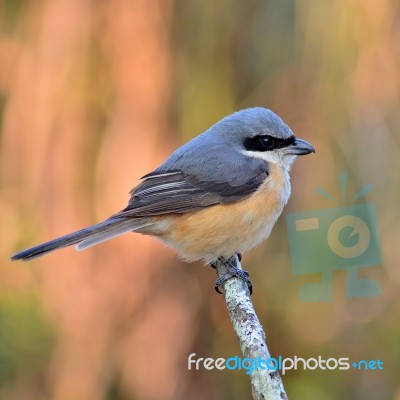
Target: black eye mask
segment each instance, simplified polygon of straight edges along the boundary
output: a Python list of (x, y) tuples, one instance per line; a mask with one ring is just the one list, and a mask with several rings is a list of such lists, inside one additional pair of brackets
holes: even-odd
[(284, 148), (294, 144), (296, 139), (295, 136), (291, 136), (288, 138), (282, 139), (284, 138), (277, 138), (270, 135), (258, 135), (251, 138), (246, 138), (243, 144), (246, 150), (251, 151), (271, 151), (277, 149)]

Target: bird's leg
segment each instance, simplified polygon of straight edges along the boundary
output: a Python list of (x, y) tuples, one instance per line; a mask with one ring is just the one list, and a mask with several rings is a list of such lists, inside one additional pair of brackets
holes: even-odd
[[(218, 263), (218, 261), (212, 263), (210, 263), (210, 266), (214, 269), (216, 269), (216, 267)], [(239, 262), (241, 262), (242, 258), (242, 254), (240, 253), (236, 253), (236, 254), (238, 258)], [(217, 260), (222, 260), (220, 261), (225, 263), (228, 261), (222, 257), (221, 257)]]
[(220, 289), (231, 277), (236, 277), (243, 281), (247, 286), (249, 290), (250, 294), (252, 294), (252, 283), (249, 277), (249, 273), (243, 270), (237, 266), (237, 260), (241, 261), (241, 255), (242, 254), (238, 253), (228, 260), (222, 257), (218, 258), (215, 262), (210, 265), (218, 271), (218, 266), (223, 266), (223, 272), (221, 276), (216, 280), (215, 285), (215, 289), (218, 293), (222, 294)]

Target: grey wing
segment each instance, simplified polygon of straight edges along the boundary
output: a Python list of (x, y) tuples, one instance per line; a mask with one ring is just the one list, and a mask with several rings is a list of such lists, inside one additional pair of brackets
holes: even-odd
[(113, 217), (143, 217), (174, 213), (182, 213), (196, 210), (216, 204), (225, 204), (237, 201), (246, 197), (255, 192), (268, 176), (268, 164), (262, 160), (246, 156), (229, 145), (216, 142), (205, 133), (199, 136), (174, 152), (161, 166), (151, 173), (143, 177), (143, 181), (131, 191), (131, 196), (128, 206)]
[(219, 181), (201, 179), (194, 175), (185, 173), (182, 171), (167, 171), (157, 170), (143, 177), (143, 181), (131, 191), (131, 197), (128, 206), (113, 217), (142, 217), (153, 216), (172, 213), (182, 213), (196, 210), (216, 204), (224, 204), (234, 202), (246, 197), (255, 192), (262, 183), (268, 176), (267, 166), (263, 162), (263, 166), (256, 171), (250, 178), (239, 184), (233, 184), (223, 180)]

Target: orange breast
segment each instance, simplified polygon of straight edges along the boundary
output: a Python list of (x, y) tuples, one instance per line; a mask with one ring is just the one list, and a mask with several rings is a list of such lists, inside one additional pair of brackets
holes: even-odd
[[(190, 261), (202, 259), (208, 263), (221, 256), (230, 257), (236, 252), (243, 252), (255, 246), (268, 237), (274, 225), (290, 195), (290, 184), (288, 174), (277, 166), (273, 164), (268, 178), (260, 187), (256, 193), (241, 201), (229, 204), (211, 206), (195, 212), (191, 212), (168, 218), (169, 229), (159, 236), (175, 249), (181, 258)], [(156, 217), (165, 221), (165, 217)]]

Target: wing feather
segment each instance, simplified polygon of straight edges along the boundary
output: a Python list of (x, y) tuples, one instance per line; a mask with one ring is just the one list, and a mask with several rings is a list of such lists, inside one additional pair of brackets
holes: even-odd
[(255, 192), (268, 176), (267, 164), (265, 167), (260, 169), (252, 177), (242, 184), (238, 185), (233, 185), (228, 182), (220, 181), (210, 181), (202, 180), (195, 176), (178, 170), (174, 171), (167, 171), (157, 170), (143, 177), (143, 181), (130, 192), (131, 196), (128, 206), (113, 217), (144, 217), (175, 213), (182, 213), (196, 210), (216, 204), (224, 204), (234, 202), (244, 198)]

